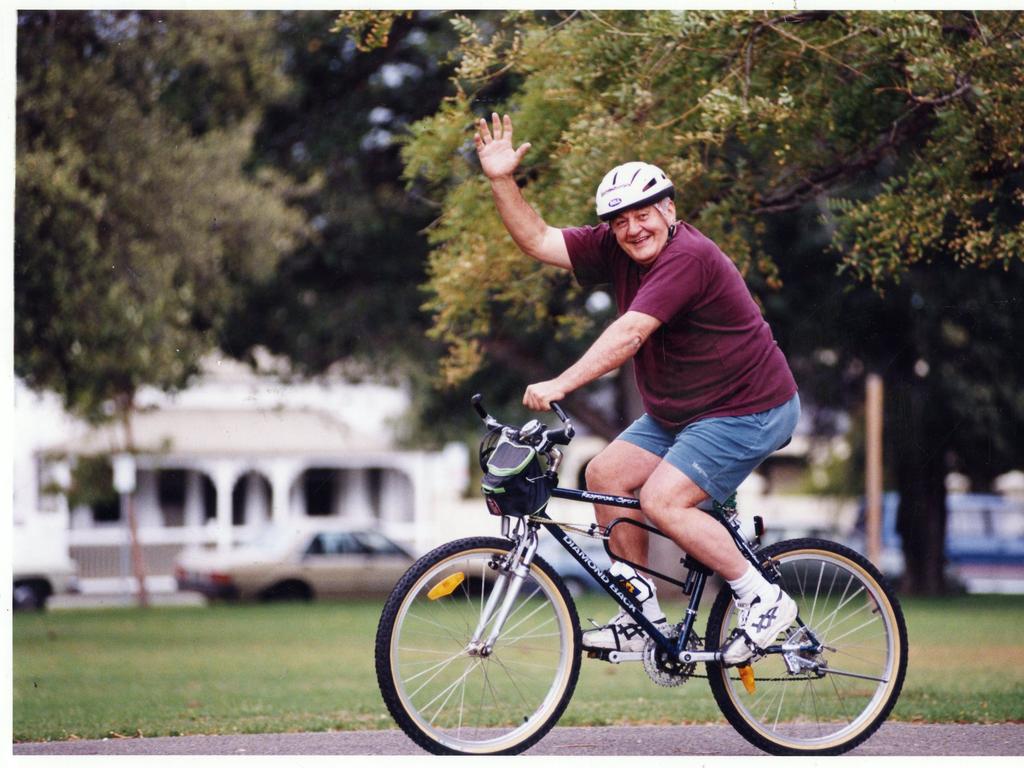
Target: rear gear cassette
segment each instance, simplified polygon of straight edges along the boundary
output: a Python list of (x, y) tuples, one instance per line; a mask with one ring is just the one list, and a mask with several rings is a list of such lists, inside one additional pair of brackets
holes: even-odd
[[(653, 682), (660, 686), (667, 687), (674, 687), (686, 682), (694, 673), (696, 666), (696, 662), (686, 663), (670, 658), (658, 645), (653, 639), (648, 638), (645, 644), (643, 652), (643, 662), (644, 670)], [(691, 630), (685, 649), (695, 651), (700, 649), (701, 639)], [(677, 624), (670, 627), (664, 633), (666, 637), (673, 641), (677, 640), (680, 634), (681, 627)]]

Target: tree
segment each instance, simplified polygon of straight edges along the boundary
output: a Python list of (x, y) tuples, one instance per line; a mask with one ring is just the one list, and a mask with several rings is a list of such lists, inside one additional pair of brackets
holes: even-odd
[[(221, 347), (243, 360), (259, 345), (289, 358), (295, 372), (315, 376), (332, 367), (354, 377), (383, 377), (403, 382), (415, 401), (402, 438), (421, 444), (437, 444), (478, 431), (478, 422), (467, 404), (474, 387), (487, 391), (491, 405), (519, 400), (527, 378), (523, 365), (537, 365), (520, 337), (509, 336), (504, 348), (519, 362), (492, 366), (458, 388), (437, 389), (437, 364), (445, 351), (438, 341), (425, 338), (431, 316), (423, 307), (428, 247), (424, 234), (441, 210), (417, 183), (403, 184), (401, 150), (411, 124), (433, 112), (452, 91), (449, 52), (459, 39), (448, 15), (425, 11), (387, 13), (392, 25), (378, 26), (377, 47), (367, 51), (362, 38), (351, 39), (334, 27), (338, 17), (331, 13), (301, 12), (280, 14), (273, 28), (293, 87), (269, 103), (257, 134), (253, 166), (274, 168), (303, 186), (316, 179), (316, 192), (300, 201), (316, 232), (267, 279), (246, 285), (244, 299), (226, 322)], [(379, 12), (344, 12), (341, 27), (359, 28), (361, 17), (379, 23)], [(480, 25), (493, 26), (501, 15), (488, 10), (468, 12)], [(504, 98), (507, 90), (500, 86), (489, 90), (488, 98)]]
[[(170, 389), (183, 385), (215, 339), (217, 329), (233, 300), (233, 282), (242, 276), (267, 274), (302, 232), (302, 218), (284, 204), (282, 184), (269, 173), (257, 180), (242, 172), (254, 128), (238, 112), (198, 135), (194, 110), (172, 111), (163, 102), (179, 80), (170, 62), (194, 69), (178, 46), (184, 37), (207, 58), (216, 59), (217, 43), (229, 24), (187, 14), (31, 13), (19, 17), (15, 258), (16, 370), (30, 385), (62, 392), (69, 409), (89, 418), (102, 418), (111, 400), (131, 395), (144, 383)], [(192, 36), (206, 34), (206, 47)]]
[(281, 13), (274, 25), (275, 44), (285, 55), (288, 74), (295, 86), (268, 104), (255, 139), (254, 165), (285, 173), (299, 185), (316, 179), (316, 192), (300, 201), (316, 232), (290, 259), (280, 262), (273, 278), (248, 285), (246, 302), (229, 318), (224, 339), (225, 349), (242, 358), (259, 345), (289, 357), (297, 371), (316, 375), (341, 361), (351, 374), (387, 375), (419, 369), (436, 353), (422, 340), (430, 319), (420, 310), (426, 248), (421, 232), (437, 214), (435, 206), (402, 185), (398, 138), (409, 124), (434, 110), (447, 90), (450, 71), (443, 64), (446, 50), (458, 41), (452, 29), (438, 15), (423, 11), (400, 16), (386, 48), (360, 55), (352, 41), (330, 31), (337, 15), (329, 12)]
[(214, 347), (225, 315), (236, 302), (236, 282), (268, 273), (304, 232), (303, 216), (286, 205), (282, 181), (269, 172), (254, 178), (243, 171), (252, 141), (251, 98), (279, 76), (264, 66), (265, 22), (257, 16), (234, 19), (219, 15), (87, 12), (33, 12), (19, 14), (15, 236), (15, 371), (32, 387), (60, 392), (68, 410), (94, 421), (116, 416), (125, 425), (125, 449), (132, 453), (131, 420), (137, 390), (145, 384), (174, 391), (196, 373), (201, 356)]
[[(427, 284), (435, 337), (447, 344), (446, 372), (451, 381), (462, 381), (480, 368), (504, 322), (533, 332), (584, 333), (592, 326), (580, 300), (560, 277), (520, 256), (501, 228), (471, 150), (472, 122), (495, 106), (479, 98), (498, 82), (515, 82), (505, 107), (514, 112), (519, 137), (534, 144), (520, 178), (528, 197), (554, 226), (591, 221), (591, 190), (606, 168), (638, 156), (661, 165), (677, 183), (679, 213), (711, 236), (734, 258), (754, 291), (768, 303), (779, 286), (779, 262), (766, 246), (769, 219), (817, 204), (823, 209), (831, 252), (846, 283), (890, 292), (951, 263), (985, 271), (992, 290), (1018, 268), (1024, 227), (1024, 95), (1017, 86), (1024, 74), (1024, 24), (1018, 12), (979, 13), (963, 12), (574, 12), (559, 19), (515, 11), (491, 34), (464, 17), (456, 21), (462, 39), (457, 50), (456, 93), (434, 115), (415, 124), (404, 154), (407, 175), (427, 185), (443, 202), (443, 213), (428, 233), (432, 246)], [(897, 435), (902, 531), (922, 531), (923, 551), (907, 551), (912, 589), (940, 592), (944, 510), (939, 491), (946, 464), (904, 450), (923, 436), (934, 437), (925, 408), (905, 407)], [(920, 405), (906, 372), (918, 364), (890, 353), (893, 401)], [(1021, 417), (1019, 399), (1002, 395), (993, 408), (1012, 418), (993, 421), (997, 430), (1016, 429)], [(993, 341), (996, 361), (1008, 347)]]
[[(771, 218), (766, 235), (769, 249), (775, 255), (785, 289), (766, 297), (765, 304), (777, 337), (792, 362), (805, 400), (829, 407), (814, 409), (820, 432), (838, 431), (835, 415), (844, 411), (861, 420), (866, 372), (883, 373), (886, 382), (885, 423), (887, 482), (901, 491), (901, 504), (918, 509), (914, 516), (901, 516), (900, 526), (908, 567), (903, 587), (912, 592), (937, 593), (943, 590), (942, 545), (946, 531), (945, 476), (952, 470), (969, 476), (973, 490), (988, 490), (994, 477), (1024, 464), (1024, 443), (1020, 439), (1024, 418), (1024, 351), (1012, 342), (1024, 332), (1024, 317), (1013, 309), (1024, 291), (1024, 266), (1018, 260), (1007, 269), (965, 269), (946, 259), (912, 265), (897, 284), (888, 285), (882, 295), (868, 285), (852, 285), (836, 280), (834, 256), (826, 249), (829, 233), (810, 209)], [(843, 487), (850, 493), (863, 489), (863, 453), (856, 449)], [(858, 427), (849, 436), (856, 446), (864, 438)]]

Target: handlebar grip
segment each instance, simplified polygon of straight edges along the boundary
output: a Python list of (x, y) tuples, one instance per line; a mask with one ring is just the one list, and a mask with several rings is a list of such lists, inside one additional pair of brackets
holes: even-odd
[(484, 421), (487, 421), (488, 415), (482, 404), (482, 395), (478, 393), (472, 396), (471, 403), (473, 408)]

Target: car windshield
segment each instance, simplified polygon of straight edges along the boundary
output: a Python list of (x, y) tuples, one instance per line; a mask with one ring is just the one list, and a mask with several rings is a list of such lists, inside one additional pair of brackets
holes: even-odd
[(365, 551), (371, 554), (387, 555), (394, 554), (406, 554), (401, 548), (383, 535), (375, 531), (364, 531), (353, 534)]

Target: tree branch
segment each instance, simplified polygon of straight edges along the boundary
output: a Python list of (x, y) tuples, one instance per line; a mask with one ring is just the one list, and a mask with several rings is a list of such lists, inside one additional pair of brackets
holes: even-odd
[(912, 93), (908, 93), (909, 98), (916, 104), (924, 106), (939, 106), (949, 102), (959, 97), (971, 89), (972, 85), (970, 79), (962, 75), (957, 75), (955, 81), (959, 86), (954, 91), (939, 97), (930, 98), (920, 97)]
[(905, 137), (916, 132), (931, 111), (923, 108), (930, 105), (919, 104), (893, 122), (891, 128), (875, 145), (852, 156), (842, 159), (830, 166), (761, 198), (753, 213), (762, 214), (783, 212), (799, 208), (809, 197), (820, 193), (839, 180), (844, 179), (876, 165), (887, 151), (899, 145)]

